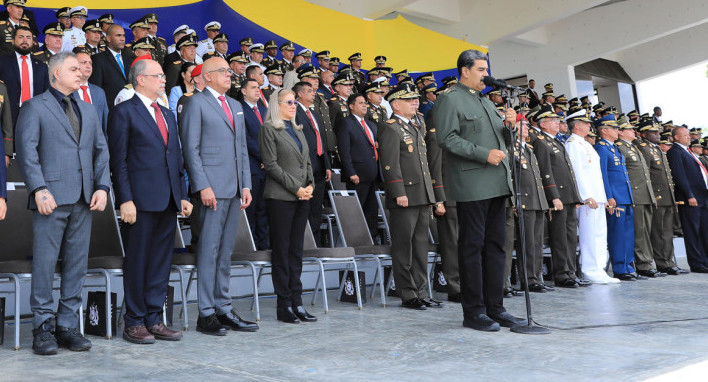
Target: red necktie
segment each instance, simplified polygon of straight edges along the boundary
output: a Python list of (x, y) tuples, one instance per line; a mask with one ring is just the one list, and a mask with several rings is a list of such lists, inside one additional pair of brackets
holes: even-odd
[(160, 109), (156, 101), (151, 104), (155, 112), (155, 119), (166, 146), (168, 143), (168, 130), (164, 119)]
[(364, 121), (364, 119), (360, 119), (360, 121), (365, 133), (367, 136), (373, 148), (374, 148), (375, 158), (378, 162), (378, 153), (372, 136), (370, 131), (366, 125)]
[(318, 129), (310, 112), (307, 108), (305, 110), (311, 123), (316, 135), (317, 143), (317, 151), (319, 157), (323, 154), (320, 135)]
[[(690, 151), (690, 149), (688, 149), (686, 150), (690, 152), (689, 153), (698, 164), (707, 178), (708, 180), (708, 172), (704, 165), (703, 165), (699, 159), (694, 153)], [(708, 183), (707, 186), (708, 188)]]
[(31, 98), (30, 79), (29, 74), (29, 70), (27, 60), (27, 56), (21, 56), (22, 62), (21, 85), (21, 99), (23, 103)]
[(268, 103), (265, 98), (261, 89), (259, 89), (260, 97), (265, 106), (268, 107)]
[(83, 93), (83, 99), (85, 102), (92, 103), (90, 97), (88, 93), (88, 87), (83, 85), (79, 87), (82, 89)]
[(261, 125), (263, 124), (262, 116), (261, 115), (256, 105), (255, 107), (254, 105), (253, 110), (257, 117)]
[(222, 107), (226, 115), (230, 122), (232, 129), (235, 130), (234, 127), (233, 115), (232, 115), (230, 110), (226, 103), (225, 98), (224, 96), (219, 96), (218, 98), (221, 102)]

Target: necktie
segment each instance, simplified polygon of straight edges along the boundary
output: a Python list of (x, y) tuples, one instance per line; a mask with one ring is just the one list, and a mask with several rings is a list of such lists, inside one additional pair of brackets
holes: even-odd
[(83, 85), (79, 87), (82, 89), (83, 95), (83, 99), (85, 102), (92, 103), (88, 92), (88, 86), (85, 86)]
[(124, 66), (122, 60), (121, 55), (119, 52), (116, 56), (116, 59), (123, 75), (125, 77), (126, 75)]
[(234, 124), (233, 117), (229, 108), (226, 103), (225, 98), (224, 96), (219, 96), (218, 98), (221, 102), (222, 107), (226, 115), (230, 122), (231, 127), (235, 130), (234, 128)]
[[(692, 151), (691, 153), (689, 148), (689, 153), (697, 163), (700, 167), (702, 172), (703, 178), (704, 176), (704, 181), (708, 181), (708, 171), (705, 167), (701, 162), (697, 155), (695, 155)], [(706, 185), (708, 189), (708, 182)]]
[(375, 156), (375, 158), (378, 162), (378, 154), (372, 135), (365, 123), (364, 119), (360, 119), (360, 122), (368, 139), (372, 146), (374, 150)]
[(260, 97), (265, 106), (268, 107), (268, 103), (265, 98), (261, 89), (259, 89)]
[(61, 99), (64, 104), (64, 110), (71, 125), (72, 129), (77, 141), (79, 141), (81, 133), (81, 129), (79, 120), (73, 107), (70, 99), (68, 96)]
[(27, 60), (27, 56), (21, 56), (22, 62), (21, 85), (21, 99), (23, 103), (31, 98), (30, 80), (29, 75), (29, 70)]
[(317, 151), (319, 157), (323, 154), (321, 142), (321, 138), (318, 129), (310, 112), (308, 108), (305, 111), (309, 118), (316, 135), (317, 143)]
[(156, 122), (165, 144), (166, 146), (168, 143), (168, 130), (166, 125), (165, 120), (157, 103), (158, 102), (154, 102), (150, 105), (154, 108)]
[(261, 125), (263, 124), (262, 116), (261, 115), (259, 111), (257, 106), (255, 106), (254, 105), (253, 110), (257, 117)]

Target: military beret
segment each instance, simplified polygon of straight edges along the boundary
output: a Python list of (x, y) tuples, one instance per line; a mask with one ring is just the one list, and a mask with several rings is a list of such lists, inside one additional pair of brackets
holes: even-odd
[(101, 32), (101, 24), (99, 20), (95, 20), (91, 19), (93, 20), (87, 20), (83, 26), (82, 29), (84, 32), (91, 31), (97, 32)]
[(295, 50), (293, 42), (289, 41), (287, 41), (280, 45), (279, 50), (282, 51), (293, 51)]
[(429, 73), (425, 73), (416, 78), (415, 82), (416, 84), (426, 80), (429, 81), (436, 81), (432, 72), (427, 72)]
[(142, 17), (146, 20), (147, 23), (158, 23), (158, 17), (156, 13), (149, 13)]
[(311, 58), (313, 53), (312, 50), (308, 49), (305, 48), (298, 52), (299, 55), (301, 55), (306, 58)]
[(369, 83), (365, 86), (364, 91), (364, 93), (374, 92), (375, 93), (383, 93), (384, 91), (381, 87), (381, 82), (379, 81), (376, 81)]
[(219, 33), (214, 37), (212, 41), (215, 43), (218, 42), (228, 42), (228, 35), (224, 33)]
[(69, 17), (69, 12), (71, 8), (69, 7), (61, 7), (63, 8), (59, 8), (55, 13), (56, 18)]
[(243, 46), (249, 46), (253, 45), (253, 39), (250, 37), (245, 37), (239, 41), (239, 44)]
[(268, 40), (264, 45), (264, 49), (277, 49), (278, 47), (278, 46), (275, 40)]
[(337, 66), (337, 68), (340, 64), (340, 59), (337, 57), (331, 57), (330, 60), (329, 65), (332, 66)]
[(381, 56), (376, 56), (374, 60), (376, 64), (385, 64), (387, 60), (387, 57), (385, 56), (379, 55)]
[(282, 72), (279, 64), (268, 66), (264, 72), (265, 75), (283, 75), (283, 72)]
[(4, 3), (5, 7), (10, 6), (8, 5), (13, 5), (21, 7), (25, 7), (25, 0), (5, 0)]
[(432, 83), (428, 85), (424, 87), (423, 87), (422, 91), (425, 93), (434, 93), (437, 89), (437, 85), (436, 83)]
[(69, 12), (70, 17), (78, 16), (82, 16), (86, 17), (87, 15), (87, 8), (84, 6), (77, 6), (70, 9)]
[(230, 62), (236, 61), (234, 62), (248, 63), (249, 61), (247, 54), (243, 51), (239, 50), (227, 56), (227, 61)]
[(129, 27), (131, 30), (135, 28), (141, 28), (148, 29), (150, 28), (148, 24), (146, 19), (142, 18), (140, 19), (135, 21), (129, 25)]
[(131, 69), (138, 61), (145, 60), (151, 60), (152, 58), (153, 57), (149, 54), (147, 54), (135, 58), (131, 64)]
[(315, 56), (316, 58), (321, 59), (329, 60), (330, 58), (330, 51), (326, 50), (325, 50), (318, 52)]
[(153, 49), (155, 48), (148, 37), (144, 37), (133, 42), (131, 46), (132, 50), (134, 51), (138, 49)]
[(252, 53), (264, 53), (264, 45), (261, 43), (257, 43), (250, 46), (249, 51)]
[(191, 76), (193, 78), (197, 77), (198, 76), (202, 73), (203, 65), (204, 64), (198, 64), (200, 65), (196, 65), (192, 71)]
[(208, 23), (204, 26), (205, 31), (219, 31), (221, 28), (221, 23), (220, 23), (216, 21), (212, 21)]
[(332, 86), (339, 85), (337, 84), (346, 85), (353, 85), (354, 83), (354, 79), (350, 72), (344, 71), (346, 72), (340, 72), (335, 78), (332, 82)]
[(43, 33), (46, 35), (64, 36), (64, 27), (62, 23), (58, 22), (48, 23), (43, 29)]
[(386, 101), (390, 102), (397, 99), (411, 99), (418, 98), (419, 96), (414, 84), (408, 83), (401, 83), (389, 91), (385, 96)]
[(188, 34), (180, 38), (176, 44), (176, 49), (178, 50), (184, 47), (191, 46), (197, 46), (198, 44), (197, 40), (196, 39), (193, 35), (189, 34)]
[(98, 19), (102, 24), (114, 24), (114, 15), (109, 13), (108, 13), (100, 16)]

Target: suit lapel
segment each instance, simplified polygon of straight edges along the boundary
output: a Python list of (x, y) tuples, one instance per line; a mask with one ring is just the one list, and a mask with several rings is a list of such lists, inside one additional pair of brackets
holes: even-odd
[(58, 103), (49, 90), (42, 95), (44, 97), (44, 101), (48, 109), (62, 125), (67, 133), (78, 143), (78, 140), (75, 136), (65, 113), (62, 109), (62, 105)]
[[(302, 151), (298, 148), (297, 144), (292, 136), (288, 133), (287, 128), (277, 130), (285, 137), (283, 139), (289, 143), (295, 151), (299, 153), (302, 157)], [(295, 129), (295, 136), (298, 137), (297, 131)], [(302, 146), (302, 141), (301, 144)]]
[[(202, 93), (204, 94), (203, 97), (206, 98), (206, 102), (214, 109), (215, 113), (220, 116), (227, 126), (230, 131), (234, 132), (235, 128), (232, 127), (223, 109), (223, 108), (209, 90), (205, 89)], [(232, 112), (233, 117), (233, 108), (231, 108)]]
[[(164, 140), (155, 120), (152, 117), (140, 98), (135, 94), (130, 101), (133, 102), (134, 107), (137, 109), (137, 112), (146, 123), (160, 141), (160, 142), (164, 144)], [(168, 133), (168, 139), (171, 134)]]

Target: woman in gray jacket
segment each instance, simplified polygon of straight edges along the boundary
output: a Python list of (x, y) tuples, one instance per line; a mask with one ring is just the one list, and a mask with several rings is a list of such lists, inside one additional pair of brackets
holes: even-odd
[(301, 281), (304, 231), (309, 217), (309, 201), (312, 197), (314, 181), (306, 139), (300, 126), (295, 123), (297, 104), (294, 94), (291, 90), (281, 89), (271, 95), (266, 120), (259, 132), (259, 141), (261, 156), (266, 172), (264, 196), (272, 250), (272, 278), (275, 292), (277, 296), (277, 319), (285, 323), (313, 322), (318, 320), (306, 311), (302, 304), (302, 285)]

